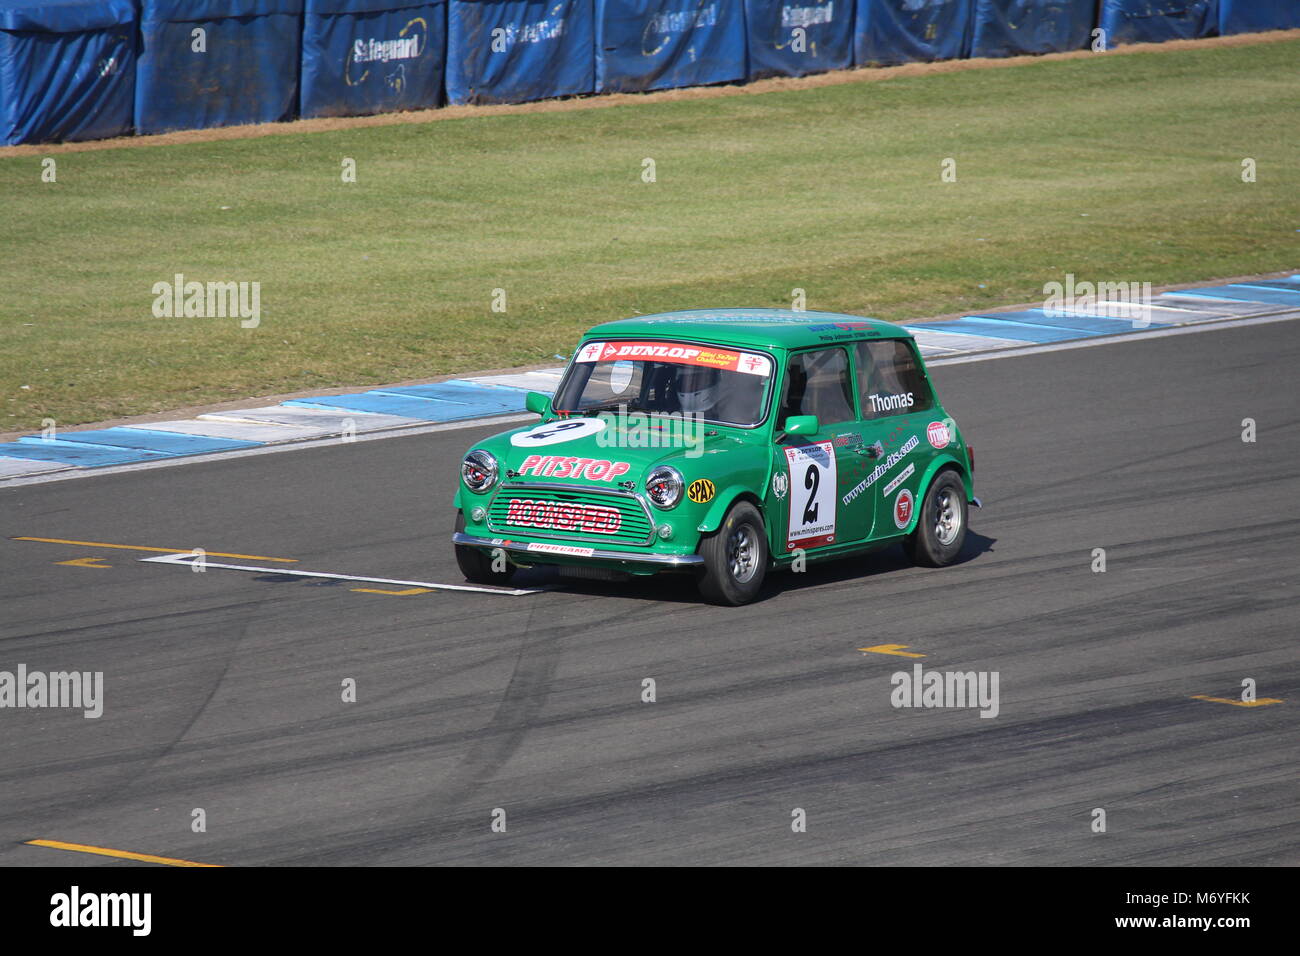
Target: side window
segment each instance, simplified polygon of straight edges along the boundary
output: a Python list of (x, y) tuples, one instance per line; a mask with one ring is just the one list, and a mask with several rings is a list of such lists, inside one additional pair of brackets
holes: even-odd
[(856, 344), (862, 418), (866, 420), (928, 410), (933, 406), (933, 398), (910, 342), (898, 338), (866, 342)]
[(780, 429), (788, 417), (795, 415), (816, 415), (822, 424), (847, 422), (854, 420), (852, 390), (846, 353), (840, 347), (793, 354), (789, 359), (782, 391), (782, 398), (777, 425)]

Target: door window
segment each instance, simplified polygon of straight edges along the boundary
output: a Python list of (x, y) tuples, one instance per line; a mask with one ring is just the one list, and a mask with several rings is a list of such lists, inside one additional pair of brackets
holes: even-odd
[(868, 420), (927, 410), (933, 407), (933, 397), (910, 342), (902, 339), (888, 339), (860, 343), (856, 345), (862, 418)]
[(852, 389), (846, 353), (840, 347), (796, 353), (790, 356), (783, 385), (780, 413), (776, 423), (778, 428), (784, 428), (785, 420), (794, 415), (816, 415), (824, 429), (827, 424), (854, 421)]

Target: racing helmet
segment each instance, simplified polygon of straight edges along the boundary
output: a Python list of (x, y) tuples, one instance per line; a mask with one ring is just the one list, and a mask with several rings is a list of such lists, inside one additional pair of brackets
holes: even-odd
[(684, 365), (678, 368), (675, 385), (682, 413), (690, 414), (702, 414), (711, 410), (716, 404), (719, 398), (721, 376), (719, 370), (715, 368)]

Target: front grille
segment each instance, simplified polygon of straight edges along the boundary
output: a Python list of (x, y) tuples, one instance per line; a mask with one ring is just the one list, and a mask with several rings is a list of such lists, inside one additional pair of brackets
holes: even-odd
[(488, 508), (488, 526), (494, 533), (538, 538), (646, 545), (653, 539), (654, 525), (646, 506), (634, 494), (568, 485), (507, 484), (497, 490)]

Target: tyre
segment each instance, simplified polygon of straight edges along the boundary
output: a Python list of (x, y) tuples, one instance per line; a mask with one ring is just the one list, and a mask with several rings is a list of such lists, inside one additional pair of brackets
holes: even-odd
[(968, 512), (964, 484), (959, 474), (951, 470), (944, 470), (937, 475), (927, 491), (915, 529), (904, 541), (904, 550), (914, 564), (930, 567), (941, 567), (952, 563), (961, 551), (966, 533)]
[(703, 568), (696, 574), (700, 594), (711, 603), (727, 606), (739, 606), (752, 601), (758, 594), (765, 578), (769, 557), (765, 527), (762, 516), (756, 507), (747, 501), (740, 501), (732, 506), (718, 530), (701, 540), (699, 553), (704, 559)]
[[(493, 559), (476, 548), (457, 544), (454, 548), (457, 563), (466, 580), (472, 583), (491, 585), (506, 585), (517, 568), (507, 560), (504, 571), (493, 571)], [(463, 513), (458, 511), (455, 526), (456, 532), (464, 532), (465, 524)]]

